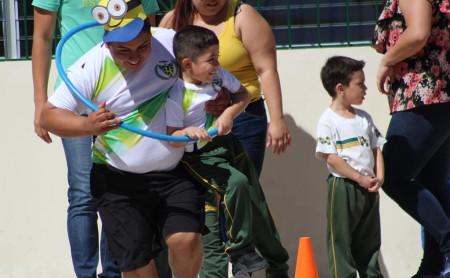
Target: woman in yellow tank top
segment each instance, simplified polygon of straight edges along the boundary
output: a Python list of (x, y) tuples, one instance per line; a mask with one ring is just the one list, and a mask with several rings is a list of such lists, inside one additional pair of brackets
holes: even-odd
[[(159, 23), (159, 27), (171, 28), (177, 30), (186, 25), (196, 25), (205, 27), (213, 31), (219, 39), (220, 47), (220, 53), (219, 60), (221, 67), (232, 73), (249, 91), (252, 95), (252, 100), (244, 112), (235, 119), (232, 131), (241, 142), (259, 174), (262, 170), (265, 148), (271, 146), (273, 154), (282, 154), (291, 143), (291, 136), (284, 119), (282, 104), (281, 88), (277, 68), (275, 40), (271, 28), (264, 18), (250, 5), (242, 3), (238, 0), (177, 0), (174, 10), (167, 13)], [(226, 263), (223, 251), (219, 251), (220, 243), (214, 247), (218, 240), (212, 234), (218, 230), (208, 222), (209, 216), (207, 212), (206, 219), (206, 224), (211, 231), (210, 235), (211, 239), (204, 238), (205, 260), (200, 277), (226, 277)], [(257, 247), (263, 257), (270, 263), (266, 271), (267, 277), (275, 277), (280, 278), (287, 277), (287, 264), (288, 256), (285, 249), (279, 243), (279, 238), (275, 228), (275, 234), (268, 237), (265, 241), (266, 246)], [(264, 100), (266, 100), (271, 122), (267, 126), (267, 118)], [(274, 223), (270, 216), (267, 222)]]

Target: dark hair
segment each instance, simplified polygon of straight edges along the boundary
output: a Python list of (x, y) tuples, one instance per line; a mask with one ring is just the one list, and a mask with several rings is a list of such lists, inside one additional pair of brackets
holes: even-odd
[(190, 25), (192, 25), (194, 21), (194, 17), (196, 12), (196, 9), (194, 5), (191, 0), (177, 0), (174, 7), (173, 12), (171, 19), (173, 25), (169, 27), (173, 28), (176, 31), (180, 30), (183, 26)]
[(147, 18), (144, 20), (144, 24), (141, 32), (146, 32), (151, 33), (151, 23), (149, 19), (150, 18)]
[(206, 28), (198, 26), (192, 25), (187, 25), (179, 30), (175, 35), (173, 41), (173, 51), (177, 61), (181, 66), (181, 63), (184, 58), (188, 58), (192, 60), (196, 60), (205, 50), (212, 46), (220, 44), (219, 43), (218, 39), (214, 32)]
[(335, 86), (340, 83), (348, 87), (354, 73), (363, 69), (365, 65), (365, 61), (361, 60), (356, 60), (349, 57), (341, 56), (333, 56), (328, 58), (325, 64), (321, 70), (321, 78), (323, 86), (330, 96), (336, 97)]

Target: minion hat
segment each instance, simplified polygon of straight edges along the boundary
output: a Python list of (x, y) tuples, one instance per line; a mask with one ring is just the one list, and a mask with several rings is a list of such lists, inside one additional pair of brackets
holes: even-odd
[(144, 21), (148, 18), (141, 4), (141, 0), (101, 0), (98, 5), (93, 8), (92, 13), (93, 18), (100, 24), (104, 26), (105, 32), (103, 36), (103, 40), (105, 43), (116, 42), (128, 42), (136, 38), (141, 32), (144, 25)]

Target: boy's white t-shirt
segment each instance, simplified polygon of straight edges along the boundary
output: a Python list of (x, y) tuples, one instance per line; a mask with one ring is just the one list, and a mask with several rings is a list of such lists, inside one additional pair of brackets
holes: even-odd
[[(166, 134), (166, 120), (164, 110), (165, 103), (170, 90), (177, 79), (179, 72), (172, 53), (172, 43), (175, 32), (171, 30), (156, 28), (152, 28), (152, 52), (139, 70), (128, 70), (116, 64), (109, 51), (104, 44), (99, 44), (82, 57), (72, 66), (68, 70), (67, 76), (82, 95), (93, 102), (97, 106), (106, 100), (106, 107), (116, 114), (124, 122), (134, 127), (155, 133)], [(134, 133), (123, 128), (119, 128), (98, 136), (93, 147), (93, 163), (107, 164), (125, 171), (136, 173), (171, 170), (177, 165), (183, 154), (183, 150), (170, 147), (167, 142), (147, 137)], [(86, 106), (71, 94), (66, 84), (61, 84), (49, 100), (54, 106), (80, 114), (86, 111)]]
[[(363, 110), (355, 108), (356, 116), (352, 119), (344, 118), (334, 112), (331, 108), (327, 108), (321, 116), (318, 123), (316, 153), (331, 154), (336, 154), (347, 162), (353, 168), (363, 175), (375, 177), (374, 168), (375, 164), (373, 150), (383, 145), (386, 141), (376, 127), (370, 115)], [(343, 177), (334, 170), (331, 166), (327, 164), (328, 169), (332, 175), (339, 177)]]
[[(167, 125), (171, 127), (181, 128), (190, 126), (201, 127), (211, 130), (216, 126), (214, 121), (207, 122), (208, 117), (205, 111), (205, 104), (207, 101), (215, 99), (222, 87), (228, 89), (232, 94), (237, 92), (241, 86), (241, 84), (232, 74), (220, 67), (219, 67), (211, 83), (202, 84), (198, 85), (185, 82), (180, 78), (171, 89), (166, 105), (166, 109)], [(187, 152), (191, 150), (192, 144), (188, 144), (186, 148)], [(197, 143), (198, 149), (207, 143)]]

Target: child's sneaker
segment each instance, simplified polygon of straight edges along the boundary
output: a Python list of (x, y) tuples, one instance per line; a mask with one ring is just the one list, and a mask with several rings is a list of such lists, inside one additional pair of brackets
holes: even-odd
[(266, 260), (262, 258), (259, 254), (254, 251), (251, 251), (251, 252), (243, 255), (234, 257), (229, 259), (232, 264), (233, 265), (237, 266), (241, 271), (248, 272), (254, 272), (265, 268), (269, 266)]

